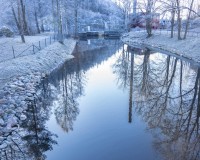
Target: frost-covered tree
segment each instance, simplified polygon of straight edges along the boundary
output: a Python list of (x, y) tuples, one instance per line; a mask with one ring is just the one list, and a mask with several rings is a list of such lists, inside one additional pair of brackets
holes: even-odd
[(125, 30), (129, 29), (128, 28), (128, 24), (130, 17), (129, 19), (130, 15), (130, 14), (132, 10), (132, 0), (120, 0), (118, 3), (118, 4), (122, 10), (123, 12), (124, 27)]
[(189, 26), (191, 16), (194, 4), (195, 0), (191, 0), (189, 3), (188, 13), (186, 23), (184, 35), (184, 37), (182, 38), (186, 39), (187, 34)]
[(199, 2), (196, 0), (190, 0), (186, 1), (180, 0), (159, 0), (159, 2), (161, 7), (160, 11), (162, 16), (163, 15), (166, 15), (164, 14), (170, 13), (171, 23), (171, 38), (175, 37), (174, 36), (174, 26), (177, 25), (178, 39), (180, 40), (182, 39), (186, 39), (188, 30), (190, 25), (190, 22), (192, 17), (194, 18), (196, 14), (198, 16), (197, 10), (199, 10), (195, 7), (199, 5)]
[(25, 42), (24, 33), (25, 35), (29, 35), (29, 34), (26, 18), (26, 8), (24, 4), (23, 0), (19, 0), (15, 3), (17, 4), (12, 3), (12, 11), (16, 25), (17, 27), (22, 40), (22, 42), (26, 43)]
[(145, 0), (141, 1), (139, 4), (138, 2), (138, 7), (139, 9), (145, 16), (146, 25), (147, 37), (151, 37), (152, 35), (152, 25), (154, 16), (156, 16), (157, 12), (157, 0)]
[(54, 10), (52, 10), (54, 18), (54, 22), (55, 24), (56, 30), (58, 37), (59, 42), (63, 43), (63, 31), (62, 24), (63, 14), (62, 9), (63, 3), (62, 5), (63, 1), (61, 0), (52, 0), (52, 9)]
[[(5, 25), (13, 29), (16, 33), (18, 32), (21, 36), (38, 33), (44, 32), (46, 30), (51, 30), (55, 32), (58, 36), (61, 42), (62, 40), (62, 35), (67, 34), (72, 34), (76, 35), (78, 32), (86, 30), (87, 26), (91, 26), (91, 30), (101, 30), (108, 29), (121, 28), (122, 22), (123, 22), (122, 9), (117, 5), (113, 2), (109, 0), (53, 0), (49, 1), (43, 0), (1, 0), (2, 6), (5, 6), (7, 3), (6, 7), (2, 7), (2, 11), (0, 8), (0, 12), (3, 16), (0, 17), (0, 25)], [(23, 37), (21, 41), (26, 41)]]
[(44, 27), (44, 20), (45, 16), (49, 15), (50, 14), (50, 10), (51, 6), (49, 1), (47, 2), (43, 0), (34, 0), (29, 2), (29, 8), (30, 12), (34, 18), (35, 22), (35, 25), (37, 33), (44, 32), (45, 28)]

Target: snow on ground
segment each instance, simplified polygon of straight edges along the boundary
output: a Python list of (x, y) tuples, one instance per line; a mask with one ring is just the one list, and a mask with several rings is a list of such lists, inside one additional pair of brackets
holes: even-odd
[(190, 29), (191, 32), (200, 32), (200, 27), (196, 28)]
[(0, 63), (0, 71), (1, 69), (0, 76), (0, 89), (4, 86), (6, 82), (7, 82), (12, 78), (16, 76), (23, 75), (29, 73), (39, 72), (44, 73), (48, 73), (52, 71), (55, 68), (64, 63), (67, 59), (72, 58), (72, 55), (70, 55), (75, 47), (76, 41), (75, 41), (71, 39), (67, 39), (64, 43), (65, 45), (60, 44), (59, 42), (56, 42), (42, 50), (34, 54), (13, 59), (3, 62)]
[(184, 57), (190, 59), (194, 60), (194, 61), (199, 63), (200, 61), (200, 37), (196, 36), (188, 36), (186, 40), (178, 40), (176, 35), (174, 38), (170, 38), (169, 32), (167, 35), (167, 32), (162, 32), (160, 35), (159, 31), (155, 32), (153, 36), (150, 38), (146, 38), (147, 34), (146, 35), (146, 31), (142, 30), (144, 31), (134, 31), (127, 33), (122, 36), (122, 41), (123, 41), (129, 45), (135, 45), (139, 44), (140, 45), (144, 45), (148, 47), (159, 49), (173, 53)]
[[(21, 136), (25, 133), (20, 126), (27, 117), (26, 110), (32, 105), (34, 105), (34, 101), (38, 98), (37, 94), (37, 86), (45, 76), (55, 69), (61, 65), (68, 59), (73, 58), (72, 53), (76, 45), (76, 41), (72, 39), (66, 39), (63, 44), (56, 42), (40, 51), (35, 54), (25, 56), (5, 61), (0, 63), (0, 125), (1, 132), (0, 137), (0, 153), (3, 153), (2, 150), (9, 150), (10, 147), (22, 142)], [(38, 40), (35, 36), (31, 41)], [(11, 134), (13, 136), (7, 136)], [(12, 140), (15, 139), (15, 142)]]
[[(41, 41), (41, 45), (44, 46), (45, 39), (47, 39), (49, 40), (52, 33), (48, 32), (50, 33), (44, 33), (39, 35), (31, 36), (25, 36), (25, 39), (26, 43), (22, 43), (20, 36), (16, 36), (11, 38), (8, 38), (4, 37), (0, 38), (0, 62), (7, 60), (13, 59), (13, 51), (12, 46), (14, 49), (15, 55), (16, 57), (26, 49), (29, 47), (30, 47), (25, 53), (26, 55), (31, 54), (33, 53), (32, 49), (33, 48), (29, 46), (32, 46), (33, 44), (39, 46), (39, 41)], [(47, 43), (49, 44), (48, 41)]]

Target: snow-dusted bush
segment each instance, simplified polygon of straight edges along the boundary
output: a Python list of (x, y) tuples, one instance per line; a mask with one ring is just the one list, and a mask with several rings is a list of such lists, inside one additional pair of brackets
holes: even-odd
[(7, 27), (4, 27), (0, 28), (0, 36), (11, 37), (14, 35), (13, 31), (12, 31)]

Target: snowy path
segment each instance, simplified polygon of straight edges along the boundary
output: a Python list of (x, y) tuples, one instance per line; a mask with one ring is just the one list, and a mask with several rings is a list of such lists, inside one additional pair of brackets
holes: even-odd
[(187, 37), (187, 39), (185, 40), (177, 40), (177, 37), (173, 38), (173, 39), (168, 36), (170, 35), (160, 34), (155, 34), (150, 38), (147, 39), (146, 36), (146, 32), (144, 31), (140, 32), (136, 31), (133, 31), (126, 34), (125, 33), (121, 40), (129, 45), (138, 45), (136, 44), (150, 46), (154, 48), (160, 49), (164, 51), (166, 51), (182, 56), (186, 58), (191, 59), (198, 63), (200, 62), (200, 37)]

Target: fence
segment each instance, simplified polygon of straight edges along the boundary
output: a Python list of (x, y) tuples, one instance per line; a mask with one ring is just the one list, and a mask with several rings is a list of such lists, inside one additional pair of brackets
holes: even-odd
[[(9, 57), (8, 55), (5, 57), (1, 59), (0, 57), (0, 62), (4, 62), (12, 59), (21, 57), (29, 55), (35, 54), (39, 51), (43, 49), (49, 45), (50, 45), (55, 42), (58, 41), (58, 37), (57, 35), (53, 35), (49, 37), (39, 41), (35, 43), (33, 43), (25, 48), (25, 49), (22, 50), (22, 46), (21, 48), (19, 47), (9, 46), (11, 47), (7, 49), (9, 53)], [(65, 35), (64, 33), (63, 37), (64, 39), (69, 37), (69, 35)]]
[(53, 36), (48, 37), (50, 38), (46, 38), (37, 42), (38, 43), (34, 43), (26, 48), (22, 51), (21, 52), (17, 52), (13, 46), (12, 45), (13, 58), (16, 58), (25, 56), (29, 55), (34, 54), (43, 49), (49, 45), (51, 45), (53, 42), (57, 41), (57, 37), (55, 35)]

